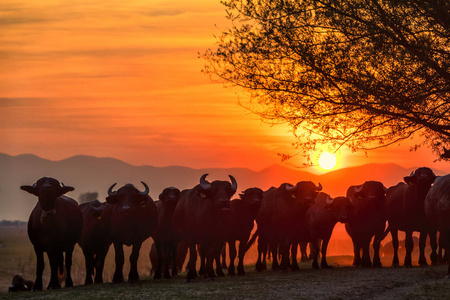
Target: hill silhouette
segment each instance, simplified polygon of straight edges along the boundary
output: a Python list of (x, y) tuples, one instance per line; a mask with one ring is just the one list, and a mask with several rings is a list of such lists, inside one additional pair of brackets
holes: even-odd
[[(67, 185), (75, 187), (75, 191), (66, 194), (77, 200), (81, 193), (98, 191), (100, 201), (104, 201), (109, 187), (114, 183), (119, 187), (127, 183), (131, 183), (143, 190), (140, 180), (149, 184), (151, 197), (156, 200), (159, 194), (165, 187), (174, 186), (180, 189), (190, 188), (197, 184), (202, 174), (209, 173), (208, 180), (228, 180), (228, 174), (233, 175), (237, 179), (239, 192), (247, 188), (256, 186), (265, 190), (273, 186), (278, 186), (284, 182), (295, 183), (302, 180), (310, 180), (317, 184), (321, 183), (325, 191), (333, 196), (345, 195), (348, 187), (369, 180), (381, 181), (387, 187), (402, 181), (404, 176), (409, 175), (415, 168), (406, 169), (394, 164), (369, 164), (361, 166), (337, 170), (319, 175), (278, 165), (274, 165), (259, 171), (255, 171), (243, 168), (219, 168), (197, 169), (179, 166), (158, 167), (148, 166), (134, 166), (113, 158), (102, 158), (80, 155), (57, 161), (46, 160), (31, 154), (12, 156), (5, 154), (0, 154), (0, 205), (0, 219), (17, 220), (26, 221), (36, 202), (37, 198), (19, 189), (21, 185), (33, 184), (39, 178), (45, 176), (53, 177)], [(434, 170), (437, 175), (443, 175), (438, 170)]]

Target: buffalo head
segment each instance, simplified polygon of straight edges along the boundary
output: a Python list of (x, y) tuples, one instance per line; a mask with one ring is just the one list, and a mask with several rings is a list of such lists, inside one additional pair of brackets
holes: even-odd
[(253, 187), (255, 188), (249, 188), (244, 191), (240, 194), (239, 195), (241, 200), (246, 204), (250, 206), (257, 206), (257, 207), (261, 206), (261, 204), (263, 196), (263, 191), (259, 188)]
[(101, 215), (103, 211), (105, 203), (103, 203), (97, 200), (95, 200), (89, 203), (91, 214), (96, 217), (101, 217)]
[(325, 201), (325, 209), (333, 214), (338, 222), (345, 223), (349, 220), (350, 217), (353, 213), (353, 206), (349, 198), (340, 196), (341, 197), (331, 198), (328, 194)]
[(380, 209), (384, 205), (387, 189), (381, 182), (375, 181), (367, 181), (363, 184), (358, 186), (353, 187), (354, 191), (354, 195), (351, 199), (358, 210), (367, 210)]
[(165, 188), (162, 193), (158, 197), (161, 202), (165, 204), (163, 205), (175, 206), (178, 202), (178, 201), (180, 194), (180, 190), (174, 187), (168, 187), (170, 188)]
[(23, 190), (38, 197), (39, 203), (43, 211), (51, 211), (54, 209), (54, 205), (56, 198), (70, 191), (74, 191), (74, 188), (70, 186), (66, 186), (55, 179), (50, 177), (42, 177), (35, 183), (32, 186), (28, 185), (24, 185), (20, 187)]
[(408, 176), (404, 176), (404, 181), (409, 185), (416, 185), (420, 187), (429, 188), (433, 183), (436, 178), (436, 176), (430, 168), (425, 167), (421, 167), (414, 171)]
[(114, 205), (118, 205), (119, 210), (121, 215), (128, 216), (135, 212), (134, 211), (140, 207), (145, 207), (146, 203), (150, 199), (148, 186), (142, 181), (141, 182), (144, 186), (145, 190), (141, 192), (135, 187), (131, 184), (127, 184), (116, 191), (113, 191), (113, 189), (116, 184), (115, 182), (108, 190), (108, 196), (106, 199), (106, 203)]
[(231, 183), (227, 181), (220, 181), (216, 180), (211, 183), (206, 180), (208, 174), (204, 174), (200, 179), (200, 183), (197, 192), (197, 194), (200, 198), (205, 199), (207, 198), (213, 200), (215, 206), (218, 210), (223, 211), (230, 211), (230, 198), (233, 196), (237, 189), (237, 183), (234, 177), (230, 175), (229, 176)]
[(298, 182), (295, 186), (287, 185), (286, 186), (286, 190), (291, 193), (291, 197), (295, 199), (296, 199), (309, 208), (310, 207), (314, 204), (314, 200), (317, 195), (322, 189), (320, 182), (318, 186), (316, 186), (313, 182), (309, 181), (300, 181), (302, 182)]

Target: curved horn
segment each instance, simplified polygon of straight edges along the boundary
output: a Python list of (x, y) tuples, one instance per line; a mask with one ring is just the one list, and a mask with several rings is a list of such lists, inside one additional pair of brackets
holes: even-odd
[(208, 190), (206, 189), (210, 189), (211, 185), (207, 180), (206, 182), (206, 177), (210, 174), (205, 174), (201, 176), (200, 181), (200, 185), (203, 189)]
[(237, 189), (237, 182), (233, 176), (231, 175), (229, 175), (229, 177), (231, 180), (232, 186), (232, 188), (235, 192)]
[(61, 186), (64, 187), (65, 187), (64, 183), (62, 182), (61, 181)]
[(297, 185), (293, 186), (289, 184), (286, 185), (286, 190), (292, 192), (293, 192), (297, 189)]
[(117, 191), (113, 192), (113, 190), (114, 186), (118, 183), (114, 183), (108, 190), (108, 196), (115, 196), (117, 195)]
[(413, 170), (409, 176), (411, 177), (414, 176), (414, 172)]
[(386, 188), (383, 184), (383, 189), (385, 193), (387, 192), (388, 188)]
[(143, 192), (139, 192), (143, 195), (148, 195), (149, 193), (149, 187), (146, 185), (148, 184), (146, 184), (142, 181), (140, 182), (144, 185), (145, 189)]
[(354, 191), (356, 193), (360, 193), (363, 189), (363, 185), (360, 186), (356, 187), (355, 186)]
[(321, 191), (323, 189), (321, 184), (319, 181), (319, 185), (320, 186), (316, 187), (316, 191)]
[(334, 200), (328, 195), (327, 194), (326, 203), (326, 204), (330, 205), (333, 204)]

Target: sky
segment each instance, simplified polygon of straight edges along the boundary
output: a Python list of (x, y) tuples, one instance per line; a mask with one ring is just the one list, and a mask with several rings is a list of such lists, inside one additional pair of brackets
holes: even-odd
[[(50, 160), (60, 160), (78, 154), (102, 157), (113, 157), (135, 165), (169, 166), (178, 165), (196, 168), (223, 167), (241, 167), (260, 170), (274, 164), (283, 164), (278, 153), (294, 155), (297, 151), (293, 147), (294, 138), (286, 125), (270, 126), (238, 104), (247, 98), (246, 92), (235, 88), (225, 88), (201, 72), (205, 62), (198, 56), (207, 49), (215, 47), (215, 37), (229, 25), (224, 8), (219, 0), (127, 1), (107, 0), (63, 1), (42, 0), (38, 1), (3, 0), (0, 4), (0, 152), (12, 155), (31, 153)], [(338, 167), (346, 167), (375, 162), (384, 163), (395, 162), (405, 167), (426, 166), (450, 172), (450, 163), (433, 163), (434, 158), (429, 149), (412, 152), (407, 151), (414, 140), (400, 145), (367, 153), (352, 153), (345, 149), (338, 153)], [(296, 156), (288, 161), (289, 165), (302, 166), (303, 157)], [(313, 159), (318, 159), (320, 153), (312, 153)], [(319, 172), (314, 166), (310, 171)]]

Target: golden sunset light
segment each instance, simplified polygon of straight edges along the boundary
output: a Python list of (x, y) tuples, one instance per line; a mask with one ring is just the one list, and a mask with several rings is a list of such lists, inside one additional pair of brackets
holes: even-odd
[(441, 250), (450, 251), (450, 197), (450, 93), (450, 1), (336, 0), (118, 0), (40, 1), (1, 0), (0, 5), (0, 269), (0, 294), (8, 292), (47, 291), (23, 297), (112, 298), (202, 298), (215, 299), (256, 298), (306, 299), (327, 298), (376, 299), (447, 298), (450, 269)]
[(322, 152), (318, 160), (318, 163), (321, 168), (325, 170), (329, 170), (333, 169), (336, 165), (337, 161), (337, 159), (335, 155), (329, 152)]
[[(215, 35), (229, 25), (224, 8), (219, 1), (199, 0), (187, 2), (179, 1), (111, 1), (106, 5), (100, 1), (83, 1), (71, 4), (48, 0), (21, 4), (12, 0), (6, 0), (1, 3), (0, 67), (0, 135), (2, 140), (0, 152), (12, 155), (31, 153), (54, 161), (80, 154), (102, 157), (114, 157), (135, 165), (152, 165), (157, 166), (180, 165), (197, 168), (214, 167), (243, 167), (259, 170), (281, 162), (277, 153), (293, 154), (294, 137), (287, 124), (273, 125), (264, 122), (238, 103), (245, 103), (249, 95), (239, 88), (225, 88), (201, 72), (205, 63), (198, 54), (216, 46)], [(442, 169), (450, 169), (445, 163), (433, 163), (433, 157), (426, 148), (411, 154), (407, 142), (388, 151), (389, 155), (378, 156), (383, 150), (370, 152), (368, 156), (363, 153), (353, 153), (342, 147), (342, 167), (378, 162), (394, 162), (410, 167), (417, 165), (419, 156), (424, 161), (420, 164), (435, 165)], [(288, 162), (294, 165), (302, 165), (304, 160)]]

